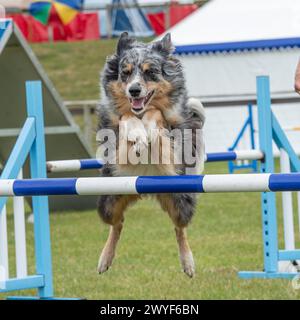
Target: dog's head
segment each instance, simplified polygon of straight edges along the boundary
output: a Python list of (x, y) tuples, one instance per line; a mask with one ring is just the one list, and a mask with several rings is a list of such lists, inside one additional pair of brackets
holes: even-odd
[(108, 58), (104, 71), (103, 78), (103, 84), (106, 94), (113, 100), (118, 112), (122, 114), (130, 111), (137, 115), (142, 115), (150, 105), (161, 109), (168, 108), (175, 103), (182, 91), (185, 90), (184, 81), (181, 64), (177, 59), (172, 56), (173, 49), (170, 34), (167, 34), (162, 40), (147, 44), (142, 43), (137, 41), (133, 38), (129, 37), (127, 33), (123, 33), (118, 42), (116, 53), (112, 56)]

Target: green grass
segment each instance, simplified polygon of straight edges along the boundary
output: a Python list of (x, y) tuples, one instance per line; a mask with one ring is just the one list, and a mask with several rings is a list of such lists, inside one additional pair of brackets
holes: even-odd
[[(98, 276), (96, 269), (99, 254), (107, 238), (108, 227), (100, 222), (95, 210), (82, 212), (58, 212), (51, 214), (51, 229), (55, 295), (59, 297), (85, 297), (89, 299), (300, 299), (300, 290), (294, 290), (289, 280), (240, 280), (237, 275), (237, 270), (262, 270), (262, 239), (260, 209), (260, 195), (255, 193), (237, 193), (235, 194), (212, 194), (200, 195), (196, 214), (189, 228), (189, 240), (193, 251), (197, 269), (195, 278), (189, 279), (180, 269), (176, 242), (172, 224), (167, 216), (154, 201), (148, 199), (137, 203), (127, 212), (124, 229), (113, 266), (107, 273)], [(105, 41), (33, 45), (34, 49), (53, 82), (64, 99), (98, 99), (99, 83), (99, 70), (102, 68), (106, 55), (112, 53), (115, 46), (115, 39)], [(27, 224), (29, 271), (34, 274), (33, 243), (33, 234), (32, 225)], [(8, 219), (10, 229), (9, 244), (11, 275), (14, 276), (14, 248), (13, 219), (10, 212)], [(209, 164), (206, 173), (217, 173), (228, 172), (224, 164)], [(278, 202), (278, 209), (280, 244), (282, 248), (282, 216), (280, 200)], [(34, 290), (15, 293), (24, 295), (35, 294)], [(297, 233), (298, 248), (300, 241)], [(31, 212), (27, 206), (27, 215)], [(6, 296), (2, 294), (0, 299)]]
[[(52, 238), (55, 294), (62, 297), (85, 297), (89, 299), (300, 299), (300, 290), (294, 290), (289, 280), (242, 280), (237, 277), (237, 270), (262, 270), (262, 252), (260, 206), (260, 195), (256, 193), (239, 193), (237, 194), (212, 194), (200, 195), (196, 214), (189, 228), (189, 239), (197, 266), (196, 277), (190, 280), (180, 269), (176, 242), (172, 224), (167, 216), (156, 203), (149, 199), (139, 202), (127, 211), (124, 229), (113, 266), (107, 273), (98, 276), (96, 269), (99, 254), (105, 242), (109, 228), (99, 221), (96, 211), (55, 213), (51, 215), (51, 234)], [(226, 172), (226, 166), (218, 164), (209, 164), (206, 173), (215, 173)], [(33, 264), (32, 233), (32, 226), (28, 224), (28, 233), (30, 261)], [(282, 239), (282, 229), (280, 201), (278, 205), (280, 228), (280, 239)], [(13, 253), (13, 234), (10, 233), (10, 252)], [(12, 227), (12, 217), (9, 215), (9, 223)], [(35, 293), (23, 291), (22, 295)], [(12, 253), (11, 265), (15, 264)], [(35, 271), (31, 265), (31, 272)]]
[(32, 47), (58, 91), (62, 96), (64, 100), (99, 99), (99, 75), (107, 56), (113, 53), (116, 45), (116, 40), (104, 40), (102, 41), (96, 41), (76, 42), (70, 43), (64, 42), (60, 42), (53, 44), (49, 43), (39, 44), (34, 44)]

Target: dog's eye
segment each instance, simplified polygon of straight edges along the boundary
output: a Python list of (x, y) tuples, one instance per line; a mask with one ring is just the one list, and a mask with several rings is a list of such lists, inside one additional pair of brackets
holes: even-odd
[(122, 73), (124, 76), (129, 76), (131, 74), (130, 70), (123, 70)]
[(155, 80), (157, 77), (157, 72), (154, 71), (156, 70), (150, 69), (148, 70), (146, 70), (144, 74), (145, 74), (145, 75), (148, 79)]
[(145, 73), (147, 75), (152, 76), (156, 73), (152, 70), (150, 69), (148, 70), (146, 70)]

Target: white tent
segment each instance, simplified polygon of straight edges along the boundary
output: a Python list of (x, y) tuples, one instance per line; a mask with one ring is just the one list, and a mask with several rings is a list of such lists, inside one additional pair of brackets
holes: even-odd
[[(182, 21), (170, 30), (177, 51), (184, 65), (187, 79), (187, 84), (190, 95), (200, 97), (206, 106), (215, 106), (207, 109), (206, 138), (207, 151), (221, 151), (230, 146), (238, 132), (247, 114), (246, 106), (248, 101), (255, 98), (255, 75), (264, 74), (270, 76), (272, 96), (278, 98), (274, 109), (283, 126), (300, 126), (300, 102), (293, 90), (294, 73), (300, 54), (300, 2), (292, 0), (213, 0)], [(295, 148), (300, 152), (300, 132), (289, 132), (289, 136)]]

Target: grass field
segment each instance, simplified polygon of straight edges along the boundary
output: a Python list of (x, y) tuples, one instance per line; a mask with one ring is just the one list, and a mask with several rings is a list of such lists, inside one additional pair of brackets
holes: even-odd
[(76, 42), (72, 43), (62, 42), (56, 43), (55, 45), (46, 43), (33, 45), (34, 50), (46, 71), (64, 100), (74, 100), (95, 99), (99, 99), (99, 73), (104, 64), (107, 55), (111, 55), (116, 45), (116, 40), (104, 40), (102, 41), (96, 41)]
[[(300, 299), (300, 290), (294, 290), (289, 280), (240, 280), (237, 275), (237, 270), (262, 270), (262, 244), (260, 208), (260, 195), (255, 193), (239, 193), (237, 194), (212, 194), (200, 195), (196, 214), (189, 229), (189, 238), (196, 263), (196, 276), (190, 280), (180, 269), (176, 242), (172, 224), (166, 214), (162, 212), (157, 204), (148, 199), (138, 203), (129, 210), (126, 215), (125, 226), (112, 269), (102, 275), (97, 275), (96, 268), (99, 254), (105, 242), (109, 228), (100, 222), (95, 210), (83, 212), (56, 212), (51, 215), (51, 232), (53, 251), (53, 261), (55, 293), (59, 297), (85, 297), (89, 299)], [(89, 99), (98, 97), (98, 72), (102, 65), (105, 57), (115, 45), (114, 41), (80, 43), (59, 43), (54, 46), (44, 45), (35, 45), (34, 49), (64, 99)], [(30, 272), (34, 274), (32, 225), (27, 224)], [(228, 170), (224, 164), (208, 164), (205, 173), (224, 173)], [(10, 266), (14, 267), (14, 255), (13, 232), (9, 233)], [(282, 246), (282, 230), (280, 201), (278, 201), (278, 214), (280, 222), (279, 232)], [(11, 213), (7, 218), (11, 228), (13, 224)], [(33, 291), (23, 291), (22, 295), (34, 294)], [(297, 241), (299, 246), (299, 236), (297, 232)], [(27, 216), (31, 211), (27, 207)], [(11, 270), (12, 277), (15, 270)]]

